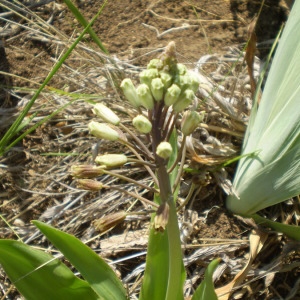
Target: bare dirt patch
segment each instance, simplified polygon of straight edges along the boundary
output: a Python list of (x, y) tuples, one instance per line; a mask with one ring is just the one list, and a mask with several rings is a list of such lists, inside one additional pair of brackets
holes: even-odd
[[(43, 220), (84, 240), (101, 255), (112, 260), (145, 251), (149, 222), (149, 218), (140, 217), (130, 218), (102, 237), (92, 226), (94, 220), (109, 213), (131, 207), (134, 199), (117, 193), (78, 193), (73, 178), (69, 175), (70, 165), (91, 162), (91, 149), (96, 141), (87, 134), (86, 125), (93, 117), (88, 104), (79, 101), (27, 136), (1, 159), (0, 180), (0, 204), (1, 214), (12, 226), (12, 230), (1, 220), (0, 238), (16, 238), (15, 233), (31, 244), (45, 245), (30, 222), (33, 218)], [(93, 27), (110, 53), (121, 60), (120, 65), (127, 74), (133, 74), (153, 57), (157, 56), (171, 40), (176, 42), (178, 60), (194, 68), (199, 58), (209, 54), (227, 54), (230, 47), (241, 50), (247, 41), (247, 27), (258, 12), (262, 1), (207, 0), (199, 1), (126, 1), (109, 1), (103, 12)], [(35, 8), (33, 12), (59, 30), (47, 38), (35, 32), (16, 27), (8, 27), (9, 33), (3, 35), (0, 66), (2, 71), (9, 72), (15, 76), (0, 75), (0, 83), (3, 88), (0, 94), (3, 109), (11, 109), (9, 116), (2, 114), (1, 135), (33, 93), (27, 88), (35, 88), (43, 81), (70, 38), (78, 35), (82, 28), (63, 4), (57, 1)], [(185, 248), (185, 256), (191, 259), (187, 266), (191, 281), (200, 283), (205, 267), (212, 258), (219, 256), (223, 257), (225, 270), (216, 282), (217, 287), (229, 282), (246, 263), (249, 250), (248, 235), (253, 228), (228, 212), (224, 206), (225, 195), (213, 173), (207, 186), (203, 187), (193, 202), (180, 217), (182, 221), (192, 225), (193, 230), (188, 237)], [(236, 292), (231, 299), (280, 299), (290, 296), (294, 299), (300, 298), (296, 285), (299, 274), (297, 246), (291, 247), (286, 238), (270, 234), (263, 250), (253, 265), (253, 270), (244, 282), (256, 279)], [(120, 98), (105, 79), (105, 71), (90, 37), (86, 36), (84, 43), (92, 51), (76, 50), (51, 83), (51, 87), (67, 92), (82, 93), (81, 101), (88, 93), (100, 98), (122, 111)], [(285, 1), (266, 1), (257, 23), (256, 32), (258, 39), (258, 56), (263, 59), (282, 24), (287, 19), (289, 9)], [(70, 100), (63, 95), (52, 93), (50, 88), (39, 99), (32, 112), (37, 112), (36, 118), (44, 117)], [(264, 213), (271, 218), (297, 224), (299, 205), (296, 201), (290, 201)], [(138, 275), (131, 273), (146, 257), (141, 254), (138, 259), (131, 258), (116, 267), (130, 288)], [(100, 7), (103, 1), (74, 1), (85, 17), (90, 20)], [(1, 297), (8, 289), (10, 284), (3, 271), (0, 275)], [(120, 146), (104, 143), (99, 146), (99, 152), (120, 151)], [(136, 179), (149, 180), (140, 168), (128, 170)], [(274, 261), (279, 263), (268, 278), (264, 277), (263, 269), (270, 270)], [(9, 19), (26, 26), (27, 22), (12, 14)], [(17, 299), (17, 292), (12, 289), (6, 297)], [(232, 142), (239, 148), (243, 139), (233, 138)], [(184, 187), (190, 184), (192, 176), (186, 175)], [(227, 169), (230, 178), (234, 173), (234, 165)], [(211, 173), (210, 168), (203, 163), (199, 167)], [(212, 118), (215, 126), (224, 122)], [(198, 139), (204, 139), (203, 133), (199, 133)], [(15, 87), (13, 91), (8, 88), (10, 84)], [(103, 178), (103, 182), (109, 182), (109, 178)], [(291, 295), (293, 287), (297, 291)], [(150, 193), (143, 196), (151, 198)], [(28, 19), (34, 19), (29, 13)], [(181, 196), (186, 194), (183, 188)], [(186, 295), (190, 292), (187, 286)], [(3, 28), (7, 25), (2, 21)]]

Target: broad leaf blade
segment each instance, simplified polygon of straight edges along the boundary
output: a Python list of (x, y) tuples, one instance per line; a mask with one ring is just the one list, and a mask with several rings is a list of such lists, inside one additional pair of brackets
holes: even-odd
[(300, 60), (299, 56), (300, 50), (300, 41), (297, 37), (300, 30), (300, 1), (296, 1), (293, 7), (286, 26), (283, 31), (266, 83), (259, 108), (257, 112), (252, 112), (243, 147), (243, 153), (251, 153), (259, 150), (256, 158), (245, 157), (240, 160), (233, 184), (235, 195), (230, 195), (227, 200), (227, 207), (232, 211), (239, 214), (252, 214), (264, 208), (286, 200), (300, 193), (300, 178), (299, 174), (300, 164), (300, 111), (299, 107), (300, 89)]
[(192, 298), (192, 300), (218, 300), (218, 298), (215, 291), (212, 277), (214, 272), (216, 268), (220, 262), (220, 259), (214, 259), (208, 266), (205, 272), (205, 276), (204, 279), (198, 287), (195, 292)]
[(78, 278), (61, 262), (43, 251), (37, 250), (19, 241), (7, 240), (0, 240), (0, 263), (8, 276), (12, 282), (23, 296), (27, 299), (34, 300), (54, 300), (52, 299), (60, 300), (73, 299), (77, 300), (88, 299), (100, 299), (89, 285), (88, 283)]
[(115, 273), (105, 261), (87, 246), (75, 237), (69, 234), (65, 233), (39, 221), (33, 221), (34, 225), (46, 236), (57, 249), (59, 249), (70, 262), (80, 273), (98, 295), (104, 299), (111, 300), (119, 300), (126, 299), (126, 292), (121, 282), (117, 277)]

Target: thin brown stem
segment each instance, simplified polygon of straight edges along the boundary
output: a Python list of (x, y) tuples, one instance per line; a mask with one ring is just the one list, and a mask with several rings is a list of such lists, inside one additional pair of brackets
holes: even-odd
[(120, 122), (120, 127), (130, 135), (136, 143), (143, 151), (150, 160), (154, 160), (154, 158), (152, 154), (149, 150), (144, 144), (132, 131), (122, 124)]
[(148, 190), (155, 193), (159, 193), (159, 191), (157, 189), (150, 187), (149, 186), (142, 183), (126, 176), (113, 172), (103, 169), (103, 173), (109, 175), (123, 180), (134, 184), (137, 186), (139, 186)]
[(109, 186), (109, 188), (111, 188), (120, 192), (128, 194), (128, 195), (141, 201), (142, 202), (155, 207), (157, 208), (160, 206), (154, 202), (147, 199), (135, 193), (133, 193), (118, 187), (119, 186)]

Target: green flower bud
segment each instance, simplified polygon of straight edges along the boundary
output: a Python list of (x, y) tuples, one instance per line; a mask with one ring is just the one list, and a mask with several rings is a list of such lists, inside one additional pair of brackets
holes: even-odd
[(72, 166), (71, 167), (71, 175), (76, 178), (94, 178), (103, 174), (103, 167), (99, 166), (87, 165), (74, 165)]
[(187, 89), (180, 95), (178, 100), (173, 105), (173, 110), (178, 113), (182, 111), (186, 108), (191, 104), (195, 97), (195, 95), (193, 91), (189, 89)]
[(97, 123), (99, 122), (91, 121), (88, 126), (90, 133), (96, 137), (101, 139), (113, 141), (118, 140), (119, 136), (118, 132), (106, 124), (102, 123)]
[(170, 106), (174, 104), (177, 100), (181, 92), (181, 90), (176, 84), (172, 84), (167, 90), (167, 91), (164, 98), (164, 102), (166, 106)]
[(173, 151), (172, 147), (170, 143), (163, 141), (165, 142), (162, 142), (157, 146), (156, 153), (159, 157), (166, 159), (170, 157)]
[(123, 154), (107, 154), (105, 155), (98, 155), (95, 160), (96, 163), (102, 165), (109, 168), (118, 167), (124, 165), (128, 160), (127, 156)]
[(118, 116), (109, 108), (103, 104), (101, 103), (99, 103), (93, 106), (95, 107), (92, 109), (93, 113), (97, 115), (99, 117), (106, 122), (114, 125), (118, 125), (120, 122), (120, 120)]
[(146, 84), (142, 84), (138, 86), (136, 91), (139, 98), (139, 101), (143, 107), (144, 106), (147, 109), (152, 109), (154, 106), (154, 101), (151, 92), (149, 88)]
[(164, 85), (161, 79), (160, 78), (156, 78), (152, 80), (151, 85), (151, 91), (153, 96), (156, 101), (161, 101), (163, 98), (164, 89)]
[(131, 80), (132, 79), (127, 78), (123, 80), (120, 86), (121, 87), (126, 98), (130, 103), (130, 104), (136, 108), (138, 108), (140, 105), (136, 91), (136, 90)]
[(163, 67), (163, 62), (159, 59), (152, 59), (147, 66), (147, 69), (162, 69)]
[(140, 82), (147, 85), (150, 89), (151, 83), (151, 81), (159, 76), (158, 71), (157, 69), (149, 69), (142, 71), (139, 76), (140, 76)]
[(196, 129), (198, 125), (203, 119), (203, 115), (198, 114), (196, 111), (186, 111), (183, 116), (182, 122), (181, 125), (181, 130), (184, 135), (189, 135)]
[(185, 75), (187, 71), (187, 69), (185, 65), (180, 63), (179, 62), (176, 66), (176, 70), (177, 68), (176, 73), (179, 75)]
[(152, 125), (148, 118), (142, 115), (139, 115), (135, 117), (132, 122), (134, 127), (141, 133), (147, 134), (147, 133), (151, 132), (152, 128)]
[(168, 88), (172, 85), (173, 77), (167, 72), (162, 71), (162, 72), (159, 73), (161, 80), (162, 81), (164, 85), (164, 89), (166, 90)]
[(189, 75), (179, 75), (178, 77), (177, 75), (174, 81), (174, 83), (175, 83), (180, 87), (182, 91), (186, 89), (189, 89), (191, 83), (191, 79)]
[(194, 72), (190, 71), (189, 70), (188, 75), (190, 78), (190, 84), (189, 89), (193, 90), (194, 93), (196, 93), (199, 87), (200, 82), (199, 81), (198, 77)]

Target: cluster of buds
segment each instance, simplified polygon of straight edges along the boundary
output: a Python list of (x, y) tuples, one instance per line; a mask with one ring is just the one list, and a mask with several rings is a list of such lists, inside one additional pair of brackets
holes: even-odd
[(165, 106), (169, 107), (172, 106), (173, 110), (177, 113), (181, 112), (191, 104), (195, 98), (195, 93), (199, 86), (199, 81), (197, 75), (190, 71), (182, 64), (176, 62), (175, 51), (175, 46), (173, 42), (168, 45), (167, 49), (161, 58), (151, 60), (145, 70), (140, 73), (140, 84), (136, 88), (130, 78), (127, 78), (122, 81), (121, 87), (127, 100), (136, 108), (143, 107), (149, 110), (154, 109), (156, 101), (157, 102), (163, 101)]
[[(172, 41), (159, 58), (151, 60), (145, 69), (139, 74), (140, 84), (136, 87), (130, 78), (125, 78), (120, 85), (125, 97), (138, 113), (132, 120), (132, 125), (138, 132), (147, 136), (148, 146), (128, 127), (123, 124), (117, 114), (102, 103), (95, 104), (93, 108), (94, 114), (101, 119), (101, 122), (93, 121), (89, 123), (88, 127), (91, 134), (100, 139), (111, 141), (117, 141), (128, 147), (136, 157), (138, 162), (142, 164), (152, 177), (158, 188), (162, 202), (156, 220), (156, 227), (162, 229), (166, 226), (168, 218), (168, 207), (167, 203), (174, 191), (171, 186), (168, 173), (173, 167), (167, 167), (170, 158), (174, 152), (169, 141), (172, 133), (178, 123), (177, 118), (181, 118), (182, 147), (185, 142), (185, 137), (191, 134), (202, 120), (204, 115), (192, 110), (187, 110), (195, 100), (195, 94), (199, 86), (199, 81), (197, 75), (190, 71), (182, 64), (177, 62), (175, 52), (175, 45)], [(101, 184), (90, 179), (96, 175), (109, 174), (109, 169), (116, 168), (130, 163), (127, 156), (123, 154), (104, 154), (96, 157), (95, 163), (101, 166), (93, 167), (81, 166), (73, 168), (73, 176), (86, 179), (79, 181), (81, 187), (85, 186), (92, 191), (103, 188)], [(173, 165), (179, 161), (178, 157), (173, 161)], [(131, 141), (126, 139), (131, 136)], [(181, 155), (181, 151), (175, 152)]]

